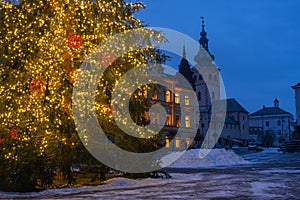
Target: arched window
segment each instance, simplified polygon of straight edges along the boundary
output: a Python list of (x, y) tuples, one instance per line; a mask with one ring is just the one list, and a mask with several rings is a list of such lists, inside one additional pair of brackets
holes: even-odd
[(190, 117), (191, 116), (187, 115), (185, 117), (185, 124), (186, 128), (190, 128), (191, 126), (191, 122)]
[(171, 92), (168, 90), (166, 90), (165, 99), (166, 102), (171, 102)]
[(180, 97), (179, 93), (175, 93), (175, 103), (178, 104), (180, 103)]
[(189, 96), (185, 96), (185, 105), (190, 105), (190, 100)]
[(170, 139), (167, 135), (166, 139), (165, 143), (166, 141), (166, 143), (165, 147), (168, 148), (170, 147)]
[(209, 74), (209, 80), (212, 80), (212, 74)]
[(213, 101), (215, 98), (215, 94), (216, 93), (212, 92), (212, 97), (211, 95)]

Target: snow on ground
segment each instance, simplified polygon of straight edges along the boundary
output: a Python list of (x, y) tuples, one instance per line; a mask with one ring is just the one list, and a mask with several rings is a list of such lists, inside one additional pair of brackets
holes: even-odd
[[(199, 153), (199, 149), (193, 149), (186, 151), (180, 158), (170, 165), (167, 167), (174, 168), (203, 168), (217, 166), (228, 166), (233, 165), (248, 164), (248, 162), (244, 160), (244, 159), (240, 157), (232, 151), (228, 151), (224, 149), (212, 149), (205, 157), (201, 158), (202, 157)], [(161, 166), (165, 166), (169, 163), (172, 158), (176, 158), (182, 153), (180, 152), (175, 152), (166, 156), (161, 159)]]
[(268, 148), (264, 147), (263, 149), (262, 147), (263, 151), (261, 152), (266, 153), (281, 153), (283, 152), (279, 151), (279, 148), (273, 148), (275, 147), (270, 148), (272, 147)]

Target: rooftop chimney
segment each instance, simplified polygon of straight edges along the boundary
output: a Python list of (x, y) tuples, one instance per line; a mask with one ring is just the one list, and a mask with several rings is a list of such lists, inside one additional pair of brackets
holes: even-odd
[(279, 100), (276, 98), (274, 101), (274, 107), (279, 107)]

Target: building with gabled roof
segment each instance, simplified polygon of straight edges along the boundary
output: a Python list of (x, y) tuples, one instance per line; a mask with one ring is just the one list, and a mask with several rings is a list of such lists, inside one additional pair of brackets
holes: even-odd
[(222, 100), (215, 102), (217, 104), (221, 103), (222, 105), (226, 100), (226, 116), (224, 125), (218, 144), (224, 147), (228, 145), (231, 146), (233, 145), (246, 146), (248, 145), (249, 137), (249, 122), (248, 115), (249, 113), (236, 99), (232, 98), (228, 98), (230, 99)]
[(293, 115), (290, 113), (284, 110), (279, 107), (279, 100), (275, 98), (274, 102), (274, 106), (270, 107), (263, 106), (262, 108), (255, 112), (249, 115), (249, 134), (252, 142), (255, 142), (264, 146), (281, 146), (285, 142), (290, 140), (292, 135), (293, 127)]

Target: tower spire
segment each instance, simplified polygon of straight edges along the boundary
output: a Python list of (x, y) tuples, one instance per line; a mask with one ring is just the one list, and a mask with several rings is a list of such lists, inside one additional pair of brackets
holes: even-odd
[(201, 17), (202, 21), (202, 30), (200, 34), (200, 38), (199, 43), (200, 43), (200, 47), (203, 47), (209, 54), (214, 61), (214, 56), (210, 53), (209, 49), (208, 42), (209, 41), (207, 37), (207, 32), (205, 30), (205, 24), (204, 17)]
[(184, 76), (186, 80), (188, 80), (191, 85), (193, 86), (192, 76), (192, 72), (190, 68), (190, 65), (187, 59), (186, 58), (186, 52), (185, 43), (183, 46), (182, 58), (178, 67), (178, 70), (180, 74)]
[(182, 58), (186, 59), (186, 51), (185, 44), (184, 42), (183, 49)]

